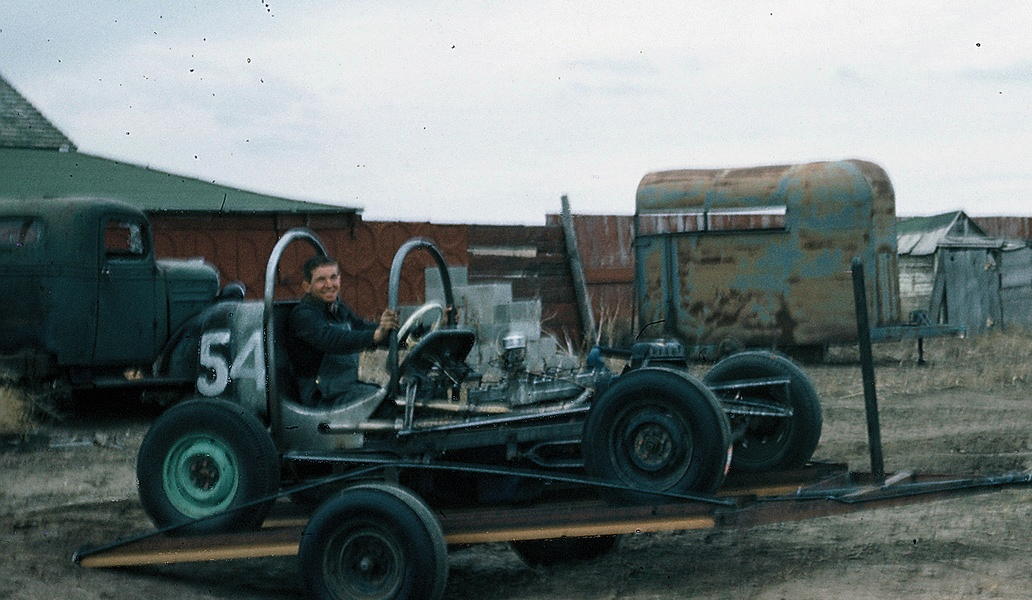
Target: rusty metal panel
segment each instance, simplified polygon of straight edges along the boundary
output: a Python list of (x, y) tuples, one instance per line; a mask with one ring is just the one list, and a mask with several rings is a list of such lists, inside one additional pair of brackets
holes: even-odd
[(601, 343), (615, 345), (628, 344), (633, 338), (634, 295), (633, 291), (634, 271), (634, 218), (630, 215), (573, 215), (573, 221), (596, 322), (601, 332)]
[[(428, 237), (437, 244), (450, 266), (468, 265), (467, 247), (468, 229), (465, 225), (440, 225), (412, 222), (372, 222), (362, 221), (353, 229), (316, 230), (322, 238), (329, 252), (339, 260), (342, 274), (342, 298), (353, 307), (356, 313), (367, 318), (375, 317), (387, 304), (387, 281), (393, 256), (403, 242), (412, 237)], [(403, 304), (421, 303), (424, 299), (424, 269), (434, 264), (428, 254), (419, 252), (411, 254), (403, 268), (398, 300)]]
[(995, 237), (1001, 237), (1011, 239), (1032, 240), (1032, 217), (1001, 216), (999, 217), (973, 217), (972, 219), (988, 236)]
[[(358, 314), (368, 318), (375, 317), (386, 305), (388, 276), (394, 253), (406, 239), (416, 236), (429, 237), (437, 243), (450, 265), (468, 265), (466, 226), (408, 222), (365, 222), (353, 214), (340, 219), (332, 215), (318, 216), (277, 215), (261, 216), (183, 216), (157, 215), (152, 217), (157, 256), (165, 258), (203, 257), (218, 268), (222, 281), (241, 281), (246, 285), (249, 297), (259, 297), (264, 287), (264, 273), (269, 252), (286, 227), (307, 226), (313, 228), (325, 244), (329, 253), (339, 260), (343, 279), (341, 296)], [(278, 298), (298, 298), (301, 294), (301, 266), (311, 253), (307, 246), (293, 245), (284, 256), (277, 276), (276, 293)], [(418, 253), (406, 262), (401, 283), (400, 298), (403, 303), (422, 302), (424, 292), (424, 270), (433, 260)]]
[(685, 227), (675, 232), (646, 234), (640, 230), (635, 252), (638, 259), (636, 291), (640, 323), (665, 318), (668, 331), (698, 345), (732, 341), (746, 345), (811, 345), (855, 340), (850, 264), (854, 255), (862, 257), (867, 273), (869, 308), (879, 326), (900, 322), (895, 240), (894, 196), (887, 175), (876, 165), (859, 161), (834, 162), (742, 169), (663, 172), (646, 175), (638, 189), (636, 219), (659, 215), (668, 220), (681, 213), (702, 224), (702, 229)]

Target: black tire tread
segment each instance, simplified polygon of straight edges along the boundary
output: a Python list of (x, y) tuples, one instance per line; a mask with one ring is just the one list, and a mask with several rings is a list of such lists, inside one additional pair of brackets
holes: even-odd
[[(620, 481), (608, 459), (603, 432), (607, 421), (615, 417), (623, 404), (644, 393), (679, 399), (683, 408), (691, 412), (697, 446), (701, 442), (704, 448), (695, 448), (704, 452), (695, 474), (690, 477), (686, 475), (682, 480), (665, 491), (683, 493), (711, 493), (722, 485), (725, 474), (726, 454), (730, 444), (730, 427), (726, 416), (713, 393), (695, 378), (682, 371), (664, 368), (646, 368), (621, 376), (594, 404), (585, 423), (582, 446), (586, 471), (591, 475), (607, 480), (634, 486), (636, 482)], [(606, 492), (617, 500), (640, 503), (656, 499), (643, 494), (617, 492)]]
[(408, 557), (416, 566), (416, 571), (407, 575), (407, 581), (400, 591), (398, 598), (410, 598), (416, 600), (438, 600), (443, 594), (447, 579), (447, 548), (440, 524), (430, 509), (412, 492), (393, 484), (371, 482), (349, 487), (328, 500), (315, 512), (305, 527), (300, 544), (299, 553), (302, 575), (309, 597), (321, 600), (329, 600), (338, 598), (327, 586), (322, 574), (322, 558), (325, 547), (337, 528), (345, 525), (349, 517), (357, 515), (382, 519), (398, 534), (398, 539), (408, 546)]
[(802, 467), (807, 463), (818, 445), (822, 429), (823, 420), (819, 395), (810, 379), (801, 368), (785, 355), (770, 350), (750, 350), (731, 355), (718, 362), (702, 379), (708, 386), (735, 379), (786, 375), (792, 379), (789, 389), (795, 414), (790, 449), (781, 457), (764, 465), (748, 465), (732, 459), (732, 470), (744, 472), (761, 472)]

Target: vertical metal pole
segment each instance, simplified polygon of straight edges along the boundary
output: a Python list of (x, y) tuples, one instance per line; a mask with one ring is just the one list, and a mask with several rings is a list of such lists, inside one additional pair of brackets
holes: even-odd
[(857, 330), (864, 394), (872, 475), (879, 479), (885, 478), (875, 380), (864, 275), (862, 262), (857, 256), (852, 259), (852, 272)]
[(561, 218), (569, 266), (572, 278), (581, 324), (583, 340), (587, 349), (596, 342), (596, 327), (584, 272), (579, 251), (568, 198), (566, 195), (561, 195)]

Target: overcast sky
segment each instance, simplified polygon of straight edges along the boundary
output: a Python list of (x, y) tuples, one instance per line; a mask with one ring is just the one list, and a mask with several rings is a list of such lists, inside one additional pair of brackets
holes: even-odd
[(157, 1), (51, 2), (0, 0), (0, 72), (85, 152), (262, 192), (364, 208), (365, 219), (538, 223), (568, 194), (575, 212), (632, 214), (637, 183), (649, 170), (730, 167), (855, 158), (871, 159), (886, 169), (895, 185), (898, 214), (931, 214), (960, 208), (974, 215), (1032, 213), (1032, 2), (945, 3), (851, 2), (521, 2)]

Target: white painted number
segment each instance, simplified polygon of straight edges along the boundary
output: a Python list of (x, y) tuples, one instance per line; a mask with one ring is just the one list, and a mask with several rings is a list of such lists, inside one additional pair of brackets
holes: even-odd
[(243, 348), (235, 358), (230, 369), (230, 378), (247, 378), (253, 380), (257, 389), (263, 392), (265, 388), (264, 358), (261, 330), (256, 330), (249, 337)]
[(220, 329), (206, 332), (201, 336), (199, 362), (206, 372), (197, 377), (196, 385), (198, 392), (206, 396), (217, 396), (223, 393), (232, 379), (245, 378), (253, 380), (258, 391), (265, 391), (264, 367), (264, 355), (261, 340), (261, 330), (256, 330), (250, 335), (240, 352), (235, 356), (231, 365), (227, 364), (227, 360), (222, 353), (213, 351), (215, 346), (227, 346), (231, 338), (230, 330)]

